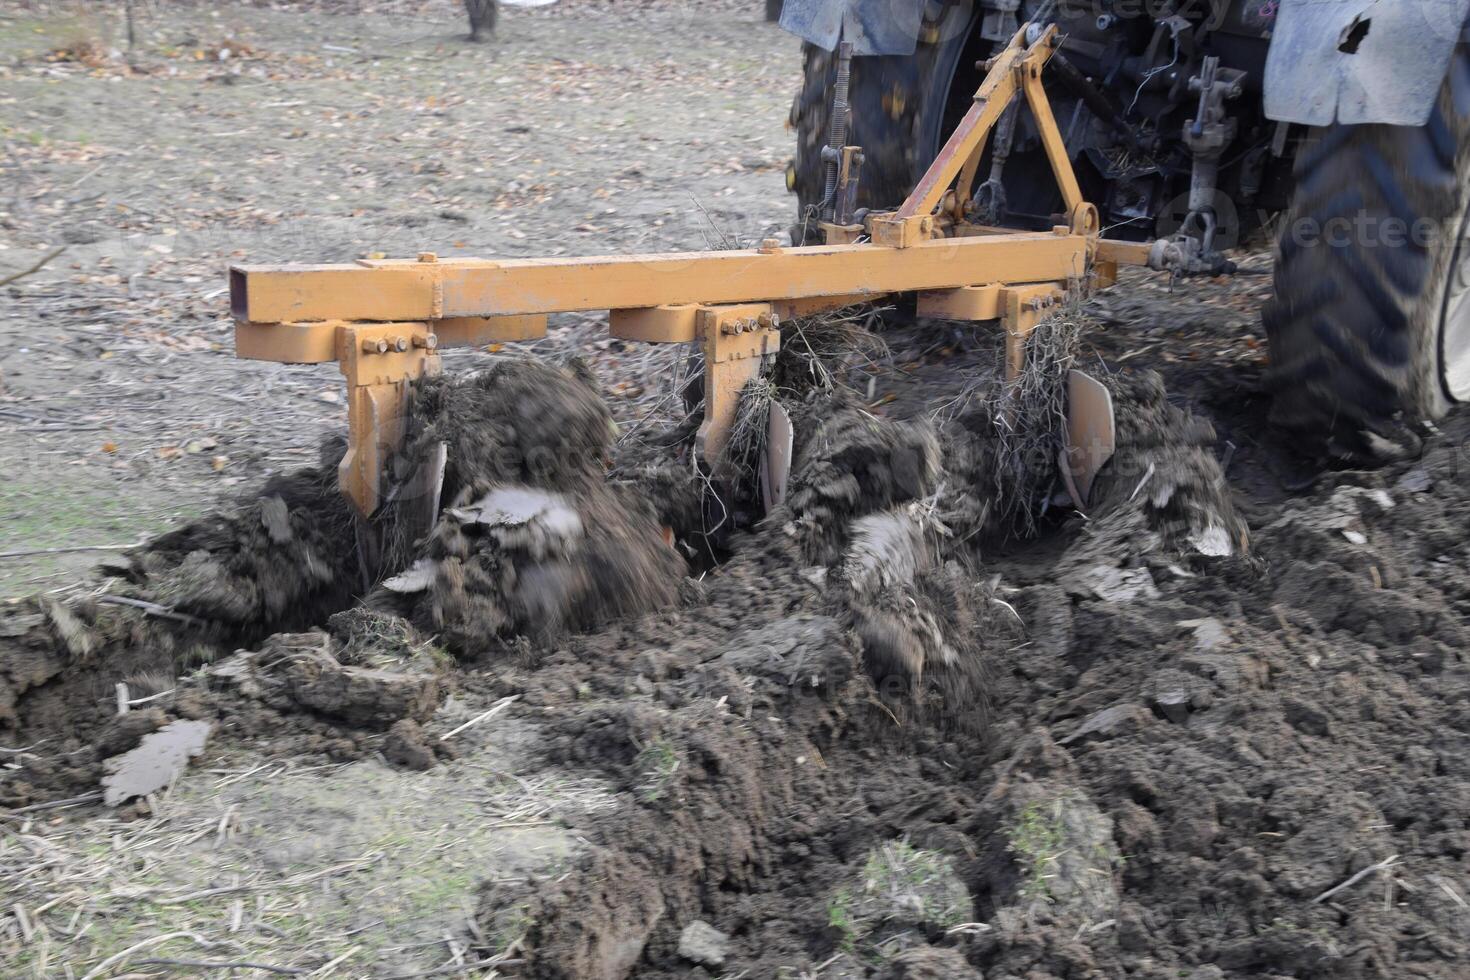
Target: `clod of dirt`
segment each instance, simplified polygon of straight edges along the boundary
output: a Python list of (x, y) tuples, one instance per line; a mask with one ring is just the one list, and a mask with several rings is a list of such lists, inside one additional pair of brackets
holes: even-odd
[(865, 666), (886, 703), (898, 716), (913, 710), (939, 709), (937, 717), (975, 729), (984, 721), (986, 669), (984, 655), (988, 642), (1019, 637), (1019, 624), (1012, 613), (1004, 622), (992, 623), (998, 610), (988, 589), (954, 563), (940, 563), (939, 550), (930, 539), (939, 534), (928, 518), (913, 509), (870, 515), (852, 523), (852, 542), (844, 559), (841, 578), (848, 588), (845, 597), (855, 631), (862, 642)]
[(423, 430), (408, 455), (447, 446), (443, 493), (449, 503), (412, 566), (401, 540), (396, 547), (406, 569), (385, 583), (390, 591), (417, 596), (412, 618), (460, 654), (479, 652), (526, 637), (541, 639), (586, 629), (611, 619), (673, 603), (685, 565), (667, 543), (652, 504), (625, 487), (610, 484), (604, 468), (615, 430), (605, 403), (585, 375), (531, 360), (514, 360), (463, 380), (428, 379), (418, 391), (412, 413)]
[(301, 634), (278, 634), (268, 638), (259, 651), (240, 653), (209, 668), (209, 677), (232, 686), (242, 695), (282, 708), (295, 704), (354, 726), (387, 729), (400, 719), (425, 720), (436, 711), (445, 686), (437, 673), (409, 670), (393, 670), (343, 664), (336, 655), (333, 638), (319, 630)]
[(673, 603), (684, 564), (668, 545), (649, 509), (603, 485), (588, 485), (577, 498), (524, 487), (500, 486), (446, 511), (428, 547), (435, 575), (415, 615), (459, 653), (474, 652), (524, 635), (540, 639), (589, 628), (613, 618)]
[(442, 441), (448, 447), (442, 498), (455, 501), (471, 485), (519, 484), (568, 493), (602, 482), (606, 458), (617, 431), (611, 416), (589, 375), (528, 358), (504, 360), (469, 377), (424, 379), (416, 390), (410, 413), (420, 430), (409, 450), (410, 457)]
[(204, 721), (178, 720), (146, 736), (137, 747), (104, 763), (108, 773), (103, 779), (104, 803), (109, 806), (116, 806), (129, 799), (147, 795), (167, 786), (189, 761), (202, 753), (212, 726)]
[(294, 648), (284, 670), (285, 682), (292, 697), (301, 705), (351, 724), (385, 729), (399, 719), (425, 720), (436, 711), (442, 690), (440, 679), (432, 674), (399, 672), (343, 665), (332, 655), (330, 641), (323, 633), (281, 636), (280, 642)]
[(529, 909), (524, 943), (531, 951), (531, 976), (621, 980), (628, 976), (667, 913), (657, 877), (645, 867), (623, 855), (602, 850), (592, 852), (565, 880), (544, 887), (524, 903)]
[(29, 602), (21, 605), (0, 610), (0, 693), (0, 725), (8, 729), (20, 722), (19, 702), (27, 692), (44, 684), (62, 672), (68, 659), (63, 649), (57, 649), (61, 639), (54, 627), (54, 619), (37, 603)]
[[(1113, 374), (1101, 379), (1112, 393), (1116, 422), (1116, 451), (1093, 483), (1088, 532), (1099, 556), (1116, 554), (1122, 541), (1133, 538), (1129, 552), (1172, 551), (1219, 558), (1249, 552), (1249, 531), (1237, 515), (1226, 478), (1213, 451), (1217, 438), (1211, 425), (1169, 402), (1160, 376), (1151, 370), (1133, 375)], [(1073, 556), (1085, 555), (1092, 550), (1074, 545)]]
[(868, 853), (857, 884), (840, 887), (831, 899), (828, 920), (840, 933), (843, 947), (859, 946), (889, 955), (914, 943), (918, 936), (930, 931), (937, 935), (954, 926), (974, 920), (974, 909), (969, 890), (954, 871), (952, 859), (943, 854), (914, 847), (906, 841), (887, 842)]
[(168, 716), (159, 708), (155, 707), (144, 710), (131, 711), (117, 716), (103, 728), (100, 734), (94, 741), (94, 749), (99, 760), (126, 752), (136, 747), (143, 738), (168, 724)]
[(685, 927), (680, 934), (677, 953), (686, 960), (714, 968), (720, 967), (725, 962), (730, 938), (703, 920), (696, 920)]
[(799, 440), (789, 485), (787, 508), (809, 564), (830, 564), (841, 555), (853, 520), (912, 501), (921, 500), (935, 492), (941, 472), (939, 440), (931, 426), (880, 419), (833, 396), (815, 399), (792, 412)]
[(436, 761), (435, 753), (424, 732), (417, 722), (407, 717), (394, 722), (389, 730), (384, 745), (383, 754), (389, 761), (411, 770), (424, 771), (432, 768)]

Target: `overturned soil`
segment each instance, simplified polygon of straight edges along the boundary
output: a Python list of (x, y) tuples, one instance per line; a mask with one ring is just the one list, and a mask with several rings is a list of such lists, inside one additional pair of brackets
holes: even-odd
[[(432, 248), (501, 256), (699, 246), (723, 229), (756, 241), (790, 221), (779, 178), (796, 47), (747, 8), (579, 4), (505, 11), (498, 46), (464, 47), (457, 3), (386, 19), (222, 4), (147, 15), (135, 65), (112, 55), (99, 67), (46, 60), (72, 29), (27, 8), (0, 20), (5, 76), (22, 92), (6, 275), (67, 242), (67, 254), (5, 292), (26, 340), (4, 352), (5, 526), (18, 548), (121, 542), (173, 528), (107, 562), (94, 582), (0, 606), (0, 956), (6, 975), (85, 976), (115, 955), (110, 971), (240, 975), (198, 963), (256, 962), (322, 975), (731, 976), (1074, 978), (1462, 978), (1470, 968), (1470, 666), (1466, 663), (1468, 418), (1445, 419), (1418, 459), (1373, 472), (1316, 472), (1267, 429), (1258, 310), (1267, 276), (1173, 286), (1141, 272), (1087, 304), (1075, 363), (1106, 379), (1119, 406), (1121, 448), (1082, 515), (1057, 496), (1053, 418), (1005, 435), (994, 330), (892, 318), (876, 339), (843, 325), (790, 340), (771, 377), (795, 423), (797, 465), (787, 503), (763, 522), (748, 472), (726, 508), (713, 507), (687, 447), (692, 427), (652, 391), (680, 374), (685, 352), (609, 341), (603, 322), (560, 317), (539, 353), (586, 362), (534, 372), (500, 350), (448, 353), (448, 381), (422, 391), (403, 487), (447, 448), (437, 508), (405, 491), (372, 546), (334, 490), (341, 408), (336, 369), (233, 361), (219, 267), (225, 261), (339, 260)], [(180, 720), (210, 723), (207, 753), (163, 790), (104, 809), (101, 780), (157, 731)], [(168, 124), (135, 154), (136, 102), (146, 92)], [(229, 38), (255, 49), (226, 61), (202, 50)], [(121, 496), (133, 517), (110, 526)]]
[[(581, 847), (552, 875), (490, 880), (481, 890), (471, 946), (505, 970), (545, 977), (748, 975), (1061, 977), (1455, 977), (1464, 970), (1469, 721), (1464, 608), (1470, 597), (1463, 529), (1462, 419), (1449, 419), (1418, 461), (1371, 473), (1323, 473), (1307, 488), (1261, 496), (1226, 478), (1217, 432), (1205, 412), (1171, 401), (1161, 375), (1143, 368), (1102, 375), (1118, 406), (1119, 446), (1083, 514), (1063, 504), (1052, 454), (1017, 463), (999, 429), (1007, 395), (982, 369), (995, 351), (981, 343), (943, 355), (977, 367), (970, 380), (887, 414), (847, 386), (779, 390), (799, 433), (789, 495), (768, 517), (711, 545), (700, 509), (646, 501), (651, 486), (699, 492), (677, 423), (650, 440), (616, 442), (592, 371), (505, 360), (481, 375), (427, 386), (402, 471), (409, 486), (430, 445), (449, 446), (439, 521), (387, 567), (373, 567), (318, 471), (308, 471), (113, 563), (129, 586), (69, 605), (36, 601), (5, 613), (6, 740), (42, 746), (19, 757), (0, 786), (15, 807), (74, 797), (96, 783), (104, 762), (174, 717), (211, 720), (219, 740), (295, 757), (351, 760), (376, 751), (408, 773), (457, 763), (434, 709), (449, 690), (532, 725), (534, 767), (605, 779), (619, 802), (569, 819)], [(119, 720), (105, 694), (122, 678), (136, 697), (146, 671), (167, 671), (172, 694)], [(891, 328), (887, 372), (922, 364), (933, 324)], [(1030, 494), (1035, 531), (1022, 531), (1016, 506), (981, 506), (1004, 492)], [(1244, 464), (1263, 486), (1279, 464), (1266, 442)], [(865, 357), (835, 359), (839, 382), (874, 369)], [(1013, 463), (1029, 474), (1005, 484), (983, 475)]]

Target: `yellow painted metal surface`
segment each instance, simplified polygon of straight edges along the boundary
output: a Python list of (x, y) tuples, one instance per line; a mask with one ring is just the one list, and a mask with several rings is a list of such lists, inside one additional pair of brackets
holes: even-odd
[(254, 323), (236, 320), (235, 329), (235, 352), (237, 357), (291, 363), (322, 363), (337, 360), (337, 327), (345, 325), (340, 321), (321, 321), (313, 323)]
[(397, 321), (637, 308), (696, 303), (719, 304), (839, 296), (869, 297), (890, 292), (954, 287), (996, 281), (1025, 282), (1080, 276), (1086, 268), (1087, 240), (1044, 233), (1026, 233), (1008, 236), (931, 240), (903, 249), (866, 244), (788, 248), (769, 254), (748, 250), (477, 263), (457, 261), (432, 264), (295, 266), (243, 266), (232, 269), (232, 303), (237, 320), (269, 323), (318, 320)]
[(543, 338), (546, 334), (547, 319), (544, 314), (484, 317), (471, 316), (443, 318), (432, 323), (441, 347), (478, 346), (482, 344), (525, 341)]
[(708, 463), (716, 479), (725, 480), (724, 454), (736, 416), (741, 392), (745, 385), (759, 376), (765, 357), (776, 354), (780, 345), (779, 330), (761, 324), (770, 322), (770, 307), (762, 303), (702, 309), (699, 315), (699, 330), (704, 342), (705, 364), (704, 391), (705, 417), (696, 435), (696, 447), (700, 457)]
[(382, 479), (388, 459), (402, 444), (405, 432), (407, 408), (413, 380), (428, 375), (437, 375), (442, 368), (439, 355), (421, 342), (430, 335), (424, 323), (340, 325), (335, 331), (340, 368), (347, 381), (347, 403), (349, 448), (339, 465), (339, 485), (361, 514), (371, 516), (381, 504)]
[(698, 321), (701, 308), (698, 304), (679, 304), (640, 309), (610, 310), (609, 327), (612, 336), (620, 339), (647, 342), (690, 342), (698, 337)]
[(963, 321), (980, 321), (998, 318), (1001, 314), (1002, 287), (996, 284), (984, 286), (962, 287), (958, 289), (924, 292), (917, 295), (917, 312), (918, 316)]

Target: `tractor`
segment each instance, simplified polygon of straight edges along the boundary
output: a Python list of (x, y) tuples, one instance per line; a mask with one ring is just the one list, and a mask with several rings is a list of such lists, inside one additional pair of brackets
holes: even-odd
[[(1308, 453), (1343, 463), (1370, 463), (1414, 452), (1423, 423), (1470, 399), (1470, 53), (1462, 35), (1468, 0), (787, 0), (780, 25), (804, 40), (804, 81), (790, 112), (798, 143), (786, 177), (800, 204), (793, 240), (819, 242), (833, 215), (841, 146), (861, 146), (861, 174), (848, 224), (899, 205), (918, 183), (969, 109), (979, 81), (1022, 24), (1033, 33), (1054, 26), (1060, 39), (1045, 75), (1045, 90), (1083, 196), (1097, 206), (1105, 238), (1156, 241), (1152, 264), (1180, 276), (1229, 274), (1229, 249), (1270, 234), (1275, 236), (1274, 296), (1264, 313), (1274, 420)], [(981, 225), (1035, 230), (1053, 227), (1065, 211), (1036, 118), (1016, 105), (1000, 119), (959, 212)]]

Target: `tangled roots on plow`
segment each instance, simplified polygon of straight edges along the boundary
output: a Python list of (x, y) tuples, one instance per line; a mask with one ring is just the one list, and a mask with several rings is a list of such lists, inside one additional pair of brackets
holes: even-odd
[(945, 520), (952, 525), (1000, 537), (1033, 537), (1059, 483), (1058, 460), (1064, 444), (1067, 380), (1086, 321), (1078, 311), (1068, 309), (1042, 322), (1026, 337), (1024, 369), (1013, 379), (981, 378), (936, 413), (949, 424), (948, 469), (957, 475), (944, 502)]
[(889, 354), (888, 343), (871, 328), (885, 308), (857, 307), (792, 318), (782, 321), (782, 346), (776, 356), (772, 379), (781, 390), (798, 394), (814, 390), (830, 391), (838, 386), (833, 370), (833, 364), (854, 359), (870, 363), (885, 359)]

